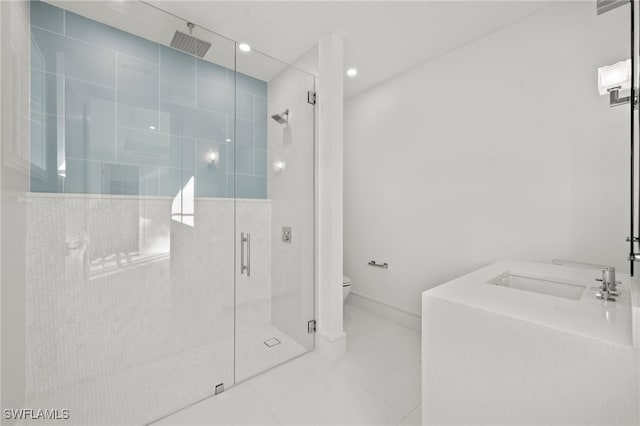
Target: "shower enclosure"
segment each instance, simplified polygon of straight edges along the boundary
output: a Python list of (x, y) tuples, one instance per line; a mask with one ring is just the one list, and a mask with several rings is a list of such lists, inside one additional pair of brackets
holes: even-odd
[[(253, 50), (240, 50), (235, 42), (143, 2), (34, 2), (30, 3), (30, 77), (29, 150), (24, 155), (28, 190), (20, 196), (24, 211), (24, 238), (18, 264), (24, 271), (24, 347), (24, 407), (68, 409), (70, 424), (146, 424), (314, 348), (314, 105), (308, 101), (315, 85), (314, 75)], [(187, 35), (180, 50), (170, 47), (176, 30)], [(204, 55), (188, 43), (211, 43)], [(283, 121), (269, 118), (288, 110)]]

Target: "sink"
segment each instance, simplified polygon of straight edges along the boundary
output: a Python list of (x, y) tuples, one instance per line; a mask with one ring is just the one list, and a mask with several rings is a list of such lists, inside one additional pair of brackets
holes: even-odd
[(509, 288), (531, 292), (573, 300), (579, 300), (586, 288), (585, 286), (558, 281), (542, 277), (536, 277), (523, 275), (507, 271), (488, 281), (487, 284), (495, 285)]
[(640, 305), (638, 278), (620, 272), (617, 277), (622, 283), (616, 302), (597, 300), (593, 288), (599, 285), (593, 280), (602, 276), (600, 271), (551, 264), (504, 260), (486, 266), (422, 292), (422, 385), (421, 400), (422, 422), (426, 425), (466, 425), (470, 424), (497, 425), (640, 425), (640, 344), (640, 308), (635, 319), (633, 309)]

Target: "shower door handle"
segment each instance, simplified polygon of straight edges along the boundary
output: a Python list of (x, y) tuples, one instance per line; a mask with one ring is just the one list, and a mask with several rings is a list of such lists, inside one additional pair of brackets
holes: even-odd
[[(250, 234), (248, 233), (245, 235), (244, 231), (241, 235), (241, 274), (244, 274), (245, 270), (247, 272), (247, 276), (250, 276)], [(247, 263), (245, 266), (245, 244), (246, 242), (247, 253), (246, 257)]]
[(247, 243), (247, 263), (246, 268), (248, 278), (250, 275), (251, 277), (251, 250), (250, 237), (250, 233), (247, 233), (246, 241)]
[(245, 232), (241, 233), (241, 259), (241, 269), (240, 267), (241, 274), (244, 274), (246, 267), (244, 263), (245, 262), (244, 249), (244, 245), (246, 241), (245, 234), (243, 233)]

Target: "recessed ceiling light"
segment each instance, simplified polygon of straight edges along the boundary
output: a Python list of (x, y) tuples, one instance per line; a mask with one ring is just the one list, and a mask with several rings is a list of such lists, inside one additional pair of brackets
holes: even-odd
[(231, 139), (227, 138), (226, 140), (225, 138), (225, 142), (231, 142)]
[(239, 49), (244, 52), (248, 52), (251, 51), (251, 46), (245, 43), (240, 43), (238, 46)]
[(150, 125), (149, 128), (151, 130), (156, 130), (156, 127), (154, 125)]
[(357, 69), (353, 68), (349, 68), (346, 72), (346, 73), (349, 77), (353, 77), (357, 75), (358, 73)]

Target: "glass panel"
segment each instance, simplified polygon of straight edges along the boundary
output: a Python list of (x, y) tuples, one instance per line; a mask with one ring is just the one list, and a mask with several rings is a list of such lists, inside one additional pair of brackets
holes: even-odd
[[(632, 54), (634, 78), (633, 83), (634, 93), (636, 97), (636, 101), (631, 113), (630, 132), (630, 151), (631, 155), (630, 174), (630, 216), (628, 246), (630, 257), (640, 253), (639, 244), (635, 240), (640, 234), (640, 147), (639, 138), (640, 130), (638, 124), (640, 120), (638, 109), (638, 103), (637, 99), (640, 89), (640, 60), (639, 56), (640, 52), (640, 8), (635, 2), (631, 2), (630, 6), (632, 15), (632, 29), (633, 39)], [(629, 268), (631, 276), (638, 275), (638, 262), (630, 260)]]
[[(626, 274), (631, 271), (626, 261), (630, 247), (617, 235), (628, 235), (630, 221), (630, 134), (631, 116), (629, 100), (630, 91), (631, 27), (631, 9), (630, 2), (600, 14), (593, 10), (603, 2), (598, 1), (596, 5), (578, 2), (555, 7), (555, 16), (564, 20), (557, 23), (557, 47), (552, 50), (560, 59), (551, 65), (557, 68), (566, 66), (566, 70), (558, 71), (557, 83), (549, 88), (558, 94), (564, 86), (564, 93), (574, 106), (563, 110), (558, 108), (544, 112), (545, 121), (551, 124), (563, 123), (562, 129), (571, 143), (571, 198), (572, 214), (571, 219), (572, 257), (611, 266)], [(561, 60), (563, 47), (569, 54)], [(592, 201), (597, 200), (598, 206), (591, 210)], [(538, 56), (542, 62), (546, 56), (539, 53)], [(621, 62), (625, 66), (610, 67)], [(622, 102), (613, 101), (617, 95)], [(612, 80), (619, 81), (611, 87)], [(540, 27), (539, 33), (546, 31)]]
[[(233, 152), (229, 151), (235, 112), (235, 43), (197, 27), (192, 35), (213, 45), (202, 59), (168, 46), (176, 30), (190, 34), (185, 22), (140, 2), (69, 2), (67, 11), (39, 1), (31, 4), (31, 186), (27, 211), (26, 407), (67, 407), (73, 424), (145, 424), (213, 394), (217, 384), (234, 384), (234, 229)], [(139, 25), (141, 16), (152, 25)]]
[[(236, 279), (236, 381), (240, 381), (312, 349), (314, 344), (313, 334), (308, 334), (308, 322), (314, 318), (314, 107), (307, 102), (307, 92), (314, 90), (315, 79), (312, 75), (257, 52), (238, 49), (236, 81), (236, 121), (235, 160), (236, 220), (238, 237)], [(243, 233), (247, 241), (240, 241)]]

